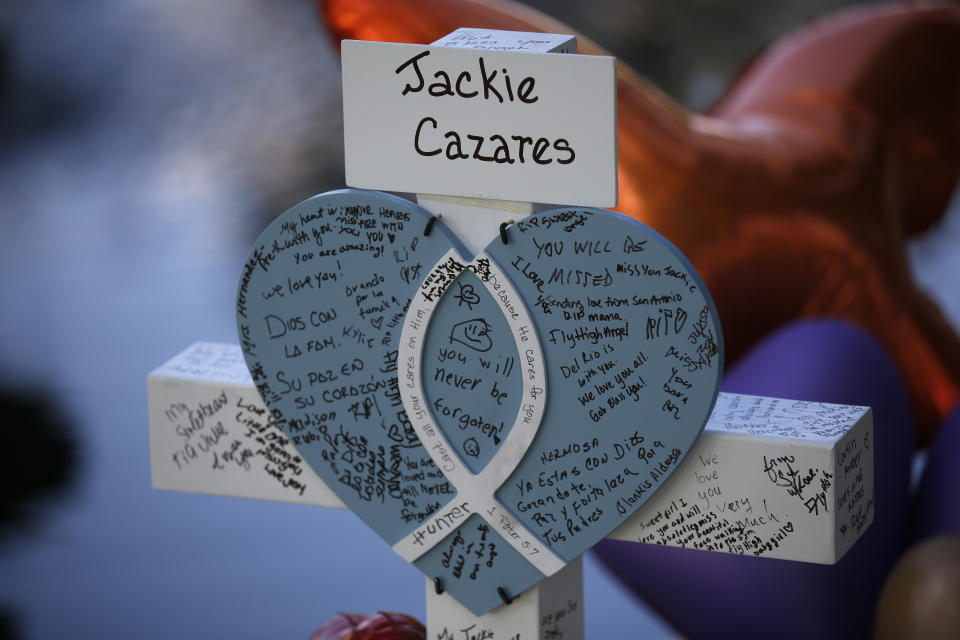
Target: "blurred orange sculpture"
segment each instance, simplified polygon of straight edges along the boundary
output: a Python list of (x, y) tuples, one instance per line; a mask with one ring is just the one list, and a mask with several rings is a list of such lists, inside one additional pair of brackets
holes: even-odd
[[(893, 355), (909, 389), (920, 443), (926, 443), (960, 395), (960, 340), (935, 305), (914, 284), (905, 255), (905, 237), (929, 227), (943, 214), (955, 185), (960, 164), (960, 6), (905, 4), (855, 9), (809, 25), (769, 47), (741, 75), (709, 114), (691, 113), (670, 100), (621, 62), (618, 67), (619, 210), (648, 224), (669, 238), (690, 258), (707, 283), (722, 317), (728, 358), (733, 359), (770, 330), (794, 318), (840, 317), (874, 334)], [(573, 34), (571, 28), (521, 5), (495, 0), (325, 0), (321, 8), (332, 37), (426, 44), (461, 26)], [(580, 53), (606, 53), (580, 35)]]

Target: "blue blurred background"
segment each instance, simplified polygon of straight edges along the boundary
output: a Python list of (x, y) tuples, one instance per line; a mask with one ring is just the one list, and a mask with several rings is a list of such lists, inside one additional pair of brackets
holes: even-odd
[[(145, 375), (195, 340), (235, 342), (233, 300), (240, 264), (254, 238), (272, 217), (305, 197), (343, 185), (339, 64), (308, 0), (84, 0), (7, 1), (0, 6), (0, 479), (0, 637), (304, 638), (338, 611), (398, 610), (424, 618), (424, 579), (347, 511), (154, 491), (150, 488)], [(692, 108), (706, 108), (760, 46), (840, 1), (715, 3), (695, 0), (672, 3), (606, 0), (588, 3), (539, 4), (630, 62), (669, 93)], [(622, 590), (589, 557), (584, 568), (588, 638), (667, 638), (673, 633)], [(960, 251), (960, 206), (956, 201), (944, 221), (910, 246), (917, 278), (960, 327)]]

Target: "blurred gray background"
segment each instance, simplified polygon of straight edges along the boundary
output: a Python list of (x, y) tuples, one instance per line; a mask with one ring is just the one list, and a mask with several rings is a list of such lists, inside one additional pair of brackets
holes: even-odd
[[(81, 0), (8, 0), (0, 5), (0, 637), (303, 638), (338, 611), (400, 610), (424, 618), (423, 578), (348, 512), (150, 490), (145, 379), (148, 372), (195, 340), (235, 342), (233, 299), (240, 265), (253, 239), (272, 217), (309, 195), (343, 186), (339, 62), (308, 0)], [(710, 106), (742, 65), (765, 44), (814, 16), (847, 3), (824, 0), (632, 2), (622, 0), (553, 3), (533, 3), (609, 48), (682, 103), (699, 110)], [(671, 638), (671, 631), (615, 585), (589, 558), (585, 567), (588, 638)], [(910, 246), (917, 275), (959, 326), (960, 208), (955, 203), (942, 223)]]

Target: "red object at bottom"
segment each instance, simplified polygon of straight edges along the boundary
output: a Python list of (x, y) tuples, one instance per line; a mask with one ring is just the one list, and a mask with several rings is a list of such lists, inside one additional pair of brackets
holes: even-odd
[(360, 614), (348, 614), (340, 613), (327, 622), (311, 636), (311, 640), (425, 640), (426, 635), (425, 627), (413, 617), (403, 614), (391, 612), (378, 612), (370, 616), (364, 616)]

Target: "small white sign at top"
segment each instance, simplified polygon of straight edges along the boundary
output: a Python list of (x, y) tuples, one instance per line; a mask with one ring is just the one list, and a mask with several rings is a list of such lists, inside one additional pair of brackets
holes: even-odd
[(559, 55), (544, 52), (576, 48), (570, 36), (461, 29), (429, 46), (344, 40), (342, 44), (346, 183), (351, 187), (513, 201), (604, 207), (615, 206), (617, 198), (616, 143), (616, 83), (615, 58), (605, 56)]
[(577, 42), (575, 36), (563, 34), (551, 34), (470, 28), (460, 28), (432, 43), (432, 46), (472, 49), (476, 50), (542, 53), (577, 53)]

